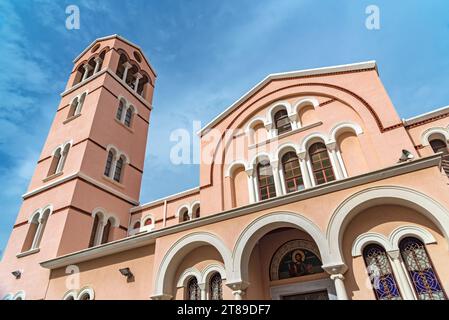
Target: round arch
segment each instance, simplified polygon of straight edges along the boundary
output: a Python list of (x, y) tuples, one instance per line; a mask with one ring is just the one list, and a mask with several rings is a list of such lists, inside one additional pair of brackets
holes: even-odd
[(449, 211), (440, 204), (428, 196), (418, 191), (403, 187), (397, 186), (381, 186), (363, 190), (354, 194), (342, 202), (334, 212), (328, 225), (326, 234), (331, 258), (335, 263), (343, 263), (343, 255), (341, 251), (341, 243), (347, 225), (356, 215), (364, 210), (377, 205), (383, 204), (400, 205), (418, 211), (428, 218), (437, 226), (449, 243)]
[(215, 235), (205, 232), (196, 232), (183, 237), (174, 243), (165, 255), (160, 264), (160, 266), (155, 279), (155, 290), (153, 296), (154, 299), (172, 298), (172, 286), (176, 269), (174, 266), (177, 266), (187, 254), (196, 248), (205, 245), (209, 245), (215, 248), (220, 254), (223, 260), (226, 272), (226, 274), (230, 274), (232, 269), (231, 253), (222, 240)]
[(319, 228), (311, 221), (305, 217), (297, 213), (291, 212), (275, 212), (257, 218), (248, 225), (243, 231), (238, 238), (233, 251), (233, 280), (227, 280), (231, 283), (238, 282), (248, 282), (248, 266), (251, 253), (258, 240), (271, 231), (283, 227), (291, 227), (302, 230), (310, 235), (315, 242), (321, 254), (323, 265), (327, 265), (329, 261), (328, 256), (328, 249), (325, 237)]
[(336, 142), (337, 140), (338, 134), (345, 132), (352, 132), (356, 134), (357, 136), (363, 133), (361, 126), (355, 123), (349, 122), (343, 122), (336, 125), (331, 129), (329, 137), (330, 137), (330, 142)]
[(438, 135), (444, 138), (446, 140), (443, 142), (447, 143), (449, 140), (449, 132), (446, 128), (440, 127), (433, 127), (435, 128), (430, 128), (424, 131), (421, 136), (421, 144), (424, 146), (429, 146), (430, 144), (429, 138), (433, 135)]

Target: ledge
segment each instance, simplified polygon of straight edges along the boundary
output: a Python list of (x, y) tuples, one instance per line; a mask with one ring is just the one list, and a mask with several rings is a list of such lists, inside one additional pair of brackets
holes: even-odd
[(71, 117), (70, 117), (63, 121), (63, 124), (69, 123), (70, 122), (81, 116), (81, 113), (79, 113), (75, 115)]
[(441, 159), (441, 153), (424, 158), (418, 159), (413, 161), (401, 163), (375, 171), (357, 176), (335, 181), (325, 184), (306, 189), (241, 207), (199, 218), (184, 223), (171, 226), (145, 233), (121, 239), (96, 247), (86, 249), (63, 256), (41, 262), (41, 266), (48, 269), (54, 269), (86, 261), (155, 243), (157, 238), (222, 221), (291, 203), (338, 191), (408, 173), (440, 165)]
[(125, 187), (122, 183), (118, 182), (112, 178), (111, 178), (107, 176), (103, 175), (102, 178), (103, 179), (108, 182), (122, 189), (126, 188)]
[(56, 178), (63, 175), (64, 174), (61, 170), (61, 172), (56, 173), (49, 176), (48, 176), (41, 181), (46, 182), (47, 182)]
[[(127, 126), (116, 118), (114, 118), (115, 122), (121, 126), (122, 127), (123, 127), (131, 133), (134, 133), (134, 130), (130, 127)], [(132, 124), (132, 121), (131, 122)]]
[(36, 249), (27, 250), (29, 251), (22, 252), (16, 255), (17, 258), (21, 258), (27, 256), (40, 252), (40, 248), (34, 248)]

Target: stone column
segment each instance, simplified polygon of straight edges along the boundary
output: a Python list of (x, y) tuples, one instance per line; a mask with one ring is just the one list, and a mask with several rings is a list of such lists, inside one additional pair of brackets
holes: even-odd
[(245, 295), (245, 291), (243, 290), (234, 290), (236, 291), (232, 291), (232, 293), (234, 296), (234, 300), (243, 300), (243, 295)]
[(162, 294), (158, 295), (154, 295), (150, 297), (153, 300), (170, 300), (174, 297), (172, 295), (166, 294)]
[(402, 294), (402, 298), (405, 300), (415, 300), (415, 295), (414, 297), (413, 289), (410, 287), (406, 272), (403, 267), (401, 261), (401, 256), (399, 250), (389, 251), (388, 254), (391, 259), (393, 263), (392, 265), (394, 276), (395, 274), (397, 280), (399, 289)]
[(200, 299), (203, 300), (207, 300), (207, 294), (206, 287), (206, 283), (199, 283), (198, 285), (200, 289)]
[(312, 187), (311, 177), (310, 176), (306, 161), (306, 152), (304, 151), (297, 154), (298, 156), (299, 161), (300, 165), (301, 173), (303, 177), (304, 183), (305, 188), (309, 188)]
[(122, 80), (126, 82), (126, 78), (127, 78), (128, 71), (132, 66), (129, 62), (125, 62), (123, 65), (125, 69), (123, 75)]
[(89, 71), (93, 68), (88, 64), (87, 64), (83, 66), (84, 70), (84, 73), (81, 81), (83, 81), (87, 79)]
[(137, 92), (139, 81), (143, 76), (139, 73), (136, 73), (135, 76), (136, 80), (135, 78), (134, 88), (134, 92), (136, 92), (137, 94)]
[(341, 263), (339, 264), (322, 266), (323, 269), (330, 274), (330, 279), (334, 281), (335, 290), (336, 290), (337, 299), (340, 300), (349, 300), (345, 286), (344, 281), (344, 274), (347, 270), (347, 266), (345, 264)]
[(330, 277), (334, 282), (335, 287), (338, 300), (348, 300), (348, 297), (344, 283), (344, 278), (343, 274), (332, 274)]
[(256, 198), (254, 182), (253, 175), (253, 169), (250, 169), (246, 170), (248, 180), (248, 189), (249, 201), (250, 203), (254, 203), (256, 202)]
[(98, 57), (94, 59), (95, 63), (96, 63), (95, 68), (93, 73), (95, 74), (99, 71), (101, 62), (102, 62), (102, 59), (99, 57)]
[(336, 179), (339, 180), (344, 178), (344, 177), (336, 152), (336, 144), (337, 143), (333, 142), (326, 145), (330, 156), (330, 160), (335, 173)]
[(274, 181), (276, 193), (276, 196), (280, 196), (283, 195), (281, 183), (279, 175), (279, 169), (278, 171), (279, 162), (277, 161), (273, 161), (269, 164), (271, 164)]

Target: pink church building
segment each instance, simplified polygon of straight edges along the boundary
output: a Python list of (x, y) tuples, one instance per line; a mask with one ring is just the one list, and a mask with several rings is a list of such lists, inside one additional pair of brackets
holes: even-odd
[(446, 299), (449, 291), (449, 219), (448, 176), (449, 106), (405, 120), (399, 117), (380, 79), (376, 62), (372, 61), (269, 75), (199, 131), (201, 156), (198, 187), (141, 205), (139, 200), (156, 73), (140, 47), (115, 34), (95, 40), (76, 58), (46, 141), (16, 220), (0, 266), (0, 299), (98, 300), (103, 299), (185, 299), (189, 300), (248, 299), (336, 299), (341, 300), (380, 299)]

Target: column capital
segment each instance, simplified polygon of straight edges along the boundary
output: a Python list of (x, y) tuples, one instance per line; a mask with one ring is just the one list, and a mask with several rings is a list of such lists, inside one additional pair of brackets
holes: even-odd
[(227, 282), (226, 285), (227, 286), (232, 290), (235, 291), (243, 291), (247, 289), (249, 285), (249, 282), (243, 281), (236, 281), (234, 282)]
[(394, 250), (392, 251), (387, 251), (387, 253), (390, 257), (392, 260), (396, 260), (400, 258), (400, 251), (398, 250)]
[(236, 291), (232, 291), (233, 296), (237, 299), (235, 300), (240, 300), (243, 295), (245, 295), (246, 292), (243, 290), (234, 290)]
[(279, 160), (274, 160), (270, 161), (270, 164), (273, 169), (273, 170), (277, 170), (279, 167)]
[(326, 142), (326, 147), (331, 151), (335, 151), (337, 147), (337, 145), (335, 141), (331, 141), (327, 143)]
[(82, 67), (87, 71), (94, 69), (93, 68), (90, 64), (86, 64)]
[(206, 288), (206, 283), (198, 283), (198, 288), (199, 286), (200, 290), (205, 290)]
[(333, 275), (337, 275), (339, 274), (343, 275), (348, 269), (348, 267), (343, 263), (338, 263), (334, 264), (330, 264), (324, 265), (322, 267), (328, 274)]
[(252, 166), (251, 168), (245, 169), (245, 171), (249, 177), (252, 177), (254, 173), (254, 169)]
[(137, 73), (135, 74), (134, 75), (136, 79), (140, 79), (144, 76), (143, 75), (139, 73)]
[(345, 279), (344, 275), (339, 273), (340, 274), (331, 274), (330, 276), (331, 280), (337, 280), (335, 279), (343, 280)]
[(125, 62), (123, 65), (124, 68), (127, 69), (131, 68), (132, 66), (129, 62)]
[(94, 59), (94, 60), (96, 63), (100, 63), (102, 61), (102, 57), (101, 59), (99, 56)]
[(305, 160), (306, 156), (306, 151), (301, 151), (297, 153), (298, 158), (301, 160)]

